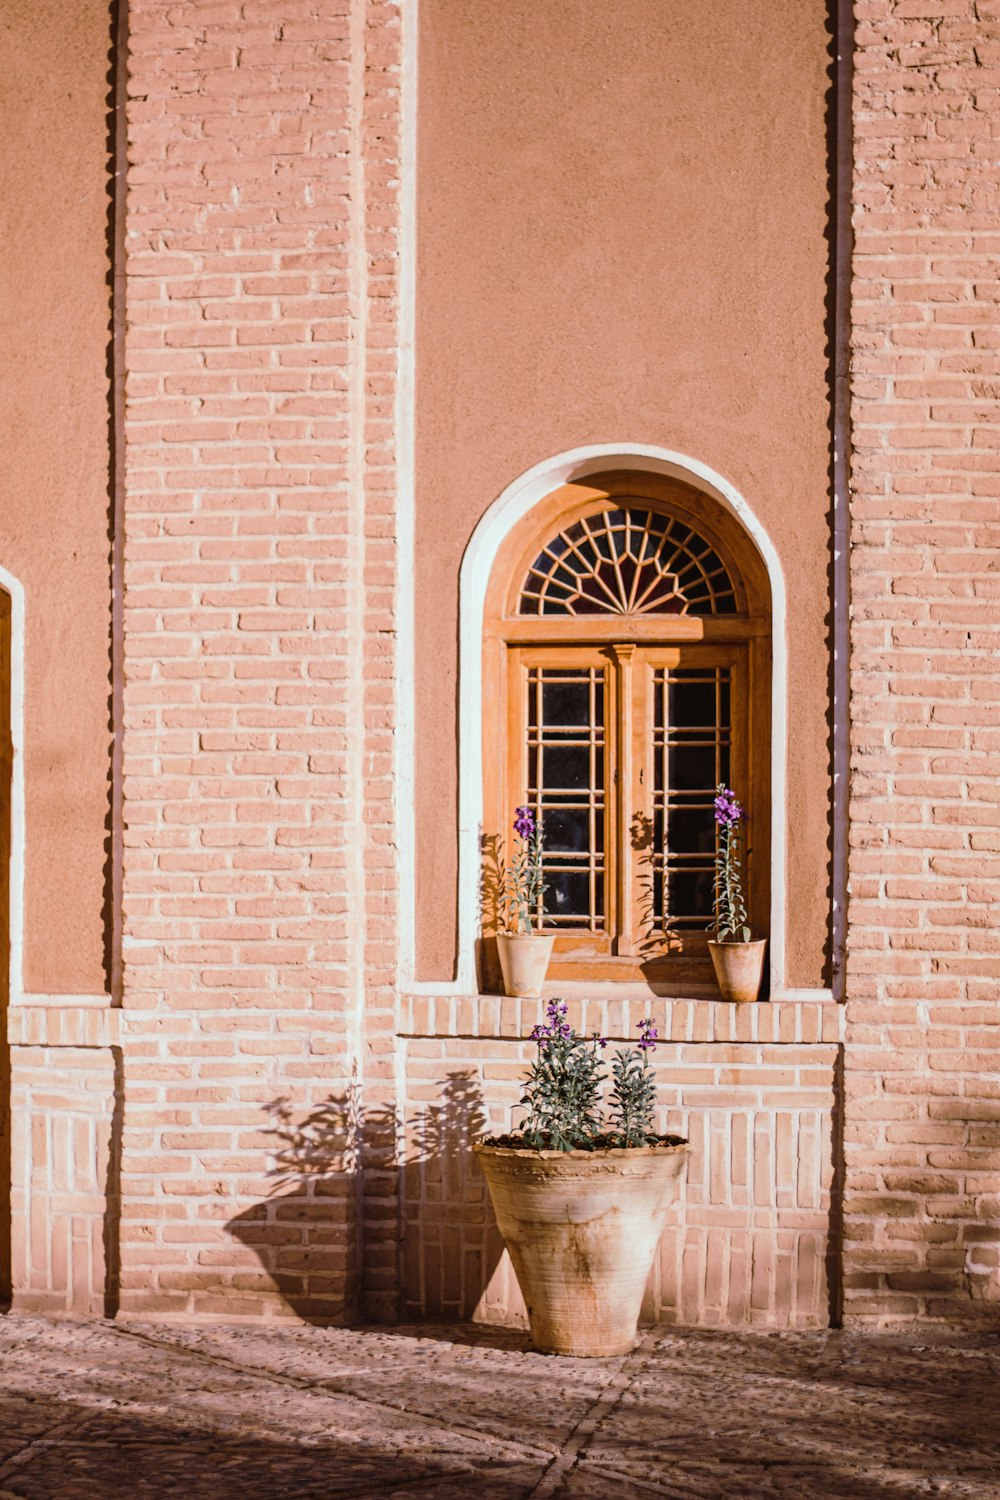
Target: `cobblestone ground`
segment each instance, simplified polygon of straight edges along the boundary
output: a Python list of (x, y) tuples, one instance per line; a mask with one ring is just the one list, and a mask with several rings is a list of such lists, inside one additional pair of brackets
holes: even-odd
[(428, 1500), (612, 1500), (653, 1495), (682, 1500), (880, 1500), (929, 1495), (985, 1500), (1000, 1496), (1000, 1332), (921, 1337), (832, 1333), (774, 1334), (655, 1330), (625, 1359), (589, 1361), (538, 1356), (520, 1334), (480, 1328), (346, 1330), (66, 1323), (12, 1315), (0, 1321), (0, 1500), (123, 1500), (127, 1497), (183, 1495), (186, 1500), (287, 1497), (418, 1497)]

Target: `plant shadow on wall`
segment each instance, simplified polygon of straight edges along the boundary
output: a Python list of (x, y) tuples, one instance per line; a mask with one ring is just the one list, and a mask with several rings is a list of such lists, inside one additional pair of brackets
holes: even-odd
[(480, 917), (482, 937), (477, 940), (477, 974), (484, 993), (503, 993), (503, 985), (495, 934), (503, 930), (502, 912), (504, 889), (504, 851), (502, 838), (496, 834), (480, 834)]
[(406, 1316), (421, 1319), (490, 1320), (489, 1289), (504, 1252), (483, 1177), (472, 1151), (473, 1142), (482, 1136), (487, 1124), (479, 1075), (474, 1068), (452, 1070), (440, 1085), (440, 1101), (423, 1106), (406, 1126), (403, 1177), (404, 1305)]
[[(331, 1094), (303, 1115), (283, 1096), (265, 1105), (273, 1154), (271, 1194), (228, 1222), (227, 1231), (260, 1262), (237, 1273), (233, 1282), (234, 1293), (278, 1292), (297, 1317), (320, 1326), (348, 1320), (365, 1307), (365, 1245), (372, 1249), (376, 1234), (383, 1252), (388, 1240), (397, 1256), (401, 1231), (403, 1300), (407, 1316), (466, 1320), (476, 1312), (504, 1250), (470, 1146), (486, 1126), (479, 1079), (472, 1068), (449, 1073), (443, 1083), (415, 1084), (437, 1098), (418, 1110), (402, 1130), (393, 1109), (364, 1109), (357, 1087)], [(362, 1235), (364, 1181), (372, 1188), (365, 1242)], [(401, 1133), (404, 1150), (402, 1167), (398, 1158)], [(401, 1173), (403, 1199), (398, 1202)]]
[(392, 1110), (363, 1111), (356, 1085), (332, 1094), (299, 1116), (286, 1096), (280, 1096), (264, 1107), (270, 1123), (264, 1134), (272, 1138), (274, 1162), (269, 1174), (276, 1182), (270, 1195), (230, 1221), (226, 1227), (236, 1240), (256, 1256), (261, 1269), (236, 1275), (233, 1289), (246, 1292), (277, 1291), (299, 1318), (322, 1325), (342, 1320), (352, 1313), (360, 1288), (359, 1217), (359, 1173), (369, 1151), (394, 1151), (399, 1126)]

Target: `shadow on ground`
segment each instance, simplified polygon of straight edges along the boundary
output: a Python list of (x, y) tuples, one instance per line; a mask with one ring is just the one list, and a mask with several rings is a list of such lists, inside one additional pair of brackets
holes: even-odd
[(185, 1495), (185, 1500), (242, 1500), (250, 1494), (261, 1500), (276, 1498), (377, 1497), (399, 1494), (455, 1498), (475, 1491), (478, 1500), (506, 1500), (529, 1492), (538, 1476), (537, 1466), (489, 1461), (463, 1464), (435, 1458), (434, 1452), (378, 1453), (376, 1439), (361, 1432), (353, 1443), (340, 1439), (305, 1444), (290, 1435), (287, 1442), (258, 1438), (249, 1433), (187, 1426), (120, 1411), (92, 1411), (68, 1401), (36, 1398), (26, 1391), (0, 1394), (0, 1426), (3, 1450), (30, 1443), (0, 1468), (0, 1494), (36, 1500), (132, 1500), (137, 1496)]

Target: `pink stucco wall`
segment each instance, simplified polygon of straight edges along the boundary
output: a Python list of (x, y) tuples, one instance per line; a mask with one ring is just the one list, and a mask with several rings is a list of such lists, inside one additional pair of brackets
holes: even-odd
[(830, 42), (822, 0), (666, 6), (655, 0), (614, 7), (597, 0), (552, 9), (520, 0), (486, 8), (472, 0), (424, 0), (421, 5), (416, 364), (416, 587), (418, 978), (447, 979), (455, 963), (457, 580), (462, 554), (478, 519), (506, 485), (536, 462), (579, 445), (615, 441), (659, 445), (702, 461), (737, 486), (763, 523), (790, 578), (790, 697), (797, 707), (789, 750), (789, 984), (828, 984), (829, 861), (829, 394), (824, 303), (828, 268), (826, 102)]
[(107, 0), (43, 1), (4, 8), (3, 150), (0, 154), (0, 195), (3, 251), (0, 290), (5, 315), (0, 387), (5, 433), (0, 479), (0, 565), (23, 584), (25, 601), (25, 988), (30, 992), (99, 994), (107, 988), (104, 920), (109, 831), (110, 721), (109, 402), (110, 290), (108, 280), (110, 15)]

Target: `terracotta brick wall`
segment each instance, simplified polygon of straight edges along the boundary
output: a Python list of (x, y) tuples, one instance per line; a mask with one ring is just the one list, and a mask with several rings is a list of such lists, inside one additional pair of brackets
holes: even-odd
[(18, 1309), (98, 1317), (113, 1309), (117, 1271), (117, 1139), (120, 1128), (120, 1062), (117, 1013), (97, 1004), (70, 1006), (21, 1006), (8, 1016), (11, 1053), (13, 1305)]
[(1000, 1308), (1000, 1012), (1000, 779), (1000, 515), (996, 405), (1000, 389), (997, 260), (1000, 247), (1000, 3), (984, 0), (858, 0), (855, 62), (855, 243), (853, 299), (852, 706), (853, 731), (846, 1082), (845, 1292), (849, 1319), (965, 1318)]
[[(385, 927), (393, 905), (389, 697), (392, 667), (393, 499), (397, 11), (365, 0), (133, 1), (130, 7), (125, 664), (125, 1135), (123, 1169), (122, 1307), (128, 1312), (281, 1313), (336, 1317), (356, 1299), (360, 1276), (357, 1160), (346, 1119), (369, 1078), (377, 1101), (379, 1028), (389, 1029), (393, 955)], [(328, 1153), (330, 1172), (317, 1171), (316, 1151)]]

